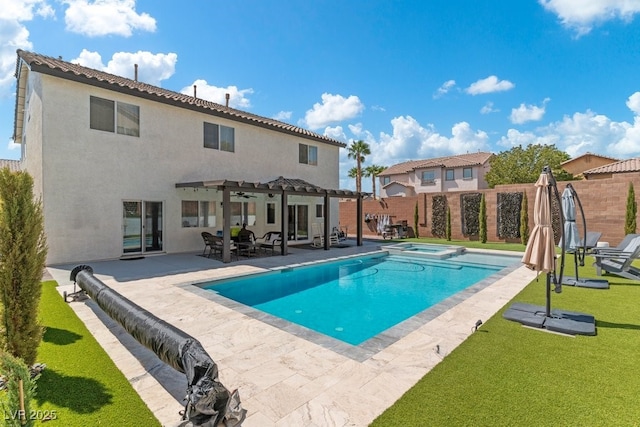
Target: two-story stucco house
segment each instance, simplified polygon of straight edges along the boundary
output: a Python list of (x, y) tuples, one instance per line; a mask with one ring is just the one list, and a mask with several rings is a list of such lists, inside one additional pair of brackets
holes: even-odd
[(421, 160), (409, 161), (390, 166), (378, 175), (381, 189), (380, 197), (414, 196), (420, 193), (432, 193), (452, 191), (469, 191), (489, 188), (484, 176), (490, 167), (489, 160), (494, 154), (486, 152), (477, 152), (479, 153), (465, 154)]
[(283, 248), (285, 254), (287, 243), (311, 242), (311, 225), (315, 222), (326, 224), (326, 230), (338, 224), (338, 197), (358, 197), (354, 192), (335, 190), (339, 182), (339, 149), (346, 144), (292, 125), (144, 83), (31, 52), (18, 50), (16, 71), (17, 85), (14, 140), (22, 146), (21, 167), (33, 176), (36, 195), (42, 200), (49, 254), (48, 264), (137, 256), (148, 254), (196, 251), (203, 248), (202, 231), (223, 233), (228, 243), (229, 227), (244, 223), (259, 237), (266, 232), (286, 230)]

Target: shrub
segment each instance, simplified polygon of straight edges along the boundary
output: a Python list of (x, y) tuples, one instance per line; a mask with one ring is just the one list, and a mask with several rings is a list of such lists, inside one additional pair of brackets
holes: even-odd
[(47, 251), (45, 242), (42, 209), (40, 202), (33, 199), (33, 181), (30, 175), (25, 172), (12, 172), (6, 167), (0, 170), (0, 300), (2, 304), (2, 347), (12, 355), (21, 359), (29, 366), (35, 362), (38, 347), (44, 331), (38, 321), (38, 309), (41, 293), (41, 280)]
[(636, 231), (636, 226), (637, 204), (635, 197), (633, 183), (629, 183), (628, 195), (626, 205), (625, 228), (625, 234), (634, 234)]
[(520, 229), (521, 217), (522, 193), (519, 192), (515, 193), (497, 193), (497, 234), (500, 239), (512, 239), (521, 237)]
[(451, 211), (449, 207), (447, 207), (446, 224), (446, 237), (447, 241), (451, 241)]
[(418, 238), (419, 238), (419, 210), (418, 203), (417, 200), (415, 205), (414, 212), (414, 223), (415, 237)]
[(487, 243), (487, 226), (486, 203), (485, 196), (486, 195), (482, 194), (480, 203), (479, 212), (479, 238), (482, 243)]
[[(35, 396), (36, 392), (36, 381), (40, 375), (31, 378), (29, 369), (21, 359), (16, 358), (5, 352), (1, 357), (2, 371), (5, 377), (7, 390), (6, 396), (2, 400), (1, 404), (4, 414), (5, 426), (18, 427), (29, 426), (33, 426), (35, 422), (35, 418), (31, 416), (31, 403)], [(20, 399), (20, 379), (22, 382), (23, 397)], [(20, 404), (23, 399), (23, 405)]]
[(482, 195), (481, 193), (473, 193), (469, 194), (464, 194), (459, 197), (461, 197), (462, 233), (467, 236), (477, 236), (480, 230), (479, 219), (479, 212)]
[(529, 231), (528, 206), (528, 201), (526, 193), (523, 194), (520, 211), (520, 236), (522, 244), (526, 245), (528, 242), (530, 229)]

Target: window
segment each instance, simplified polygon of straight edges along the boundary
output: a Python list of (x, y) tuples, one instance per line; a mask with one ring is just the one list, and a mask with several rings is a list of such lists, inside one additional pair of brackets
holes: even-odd
[(380, 181), (382, 186), (386, 185), (390, 183), (390, 176), (382, 176), (384, 177), (380, 177)]
[(182, 227), (216, 227), (216, 201), (186, 201), (182, 200)]
[(452, 181), (455, 179), (454, 174), (454, 169), (446, 169), (445, 176), (445, 180), (448, 181)]
[(463, 179), (467, 180), (472, 179), (472, 168), (463, 168)]
[(304, 144), (299, 144), (299, 163), (313, 165), (317, 165), (318, 160), (318, 156), (317, 147)]
[(421, 180), (422, 185), (431, 185), (435, 184), (435, 172), (433, 171), (423, 171)]
[(266, 215), (266, 223), (269, 224), (275, 224), (276, 222), (276, 204), (272, 202), (268, 202), (267, 204)]
[(120, 134), (139, 137), (139, 119), (140, 115), (139, 106), (114, 101), (92, 96), (90, 96), (90, 128), (92, 129), (113, 132)]
[(231, 224), (232, 226), (236, 225), (240, 226), (245, 223), (249, 226), (254, 226), (256, 222), (256, 202), (230, 202), (231, 218)]
[(321, 218), (323, 217), (324, 205), (322, 204), (316, 204), (316, 218)]
[(198, 227), (198, 201), (186, 201), (182, 200), (182, 227)]
[(210, 123), (204, 122), (203, 132), (204, 130), (204, 147), (206, 148), (217, 149), (222, 151), (233, 152), (235, 151), (235, 133), (234, 128)]

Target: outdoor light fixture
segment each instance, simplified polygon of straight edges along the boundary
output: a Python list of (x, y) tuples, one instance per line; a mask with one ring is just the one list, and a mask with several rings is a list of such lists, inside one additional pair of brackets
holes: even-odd
[(473, 332), (477, 331), (478, 328), (483, 324), (482, 320), (478, 319), (473, 328)]

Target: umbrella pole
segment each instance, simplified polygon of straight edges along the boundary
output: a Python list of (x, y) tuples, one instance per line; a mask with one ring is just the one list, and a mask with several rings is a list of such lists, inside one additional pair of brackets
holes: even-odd
[(551, 317), (551, 273), (549, 272), (547, 273), (546, 284), (546, 311), (545, 315), (547, 318)]

